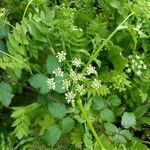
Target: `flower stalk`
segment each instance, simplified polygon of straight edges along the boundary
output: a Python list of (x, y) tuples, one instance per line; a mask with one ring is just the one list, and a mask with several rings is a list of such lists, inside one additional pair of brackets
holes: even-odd
[(98, 136), (90, 120), (90, 119), (86, 113), (82, 104), (82, 103), (81, 99), (78, 99), (77, 101), (78, 107), (79, 105), (80, 110), (82, 113), (89, 127), (89, 129), (90, 129), (98, 144), (101, 150), (106, 150), (103, 145)]

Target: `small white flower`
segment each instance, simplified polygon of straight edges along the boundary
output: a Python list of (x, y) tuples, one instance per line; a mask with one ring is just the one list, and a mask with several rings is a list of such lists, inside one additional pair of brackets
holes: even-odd
[(130, 60), (133, 62), (131, 63), (135, 63), (136, 62), (135, 59)]
[(147, 69), (147, 65), (144, 64), (143, 67), (144, 71), (145, 70)]
[(79, 28), (79, 31), (82, 32), (83, 32), (83, 29)]
[(129, 55), (128, 58), (131, 59), (133, 58), (133, 55)]
[(140, 56), (136, 55), (136, 57), (135, 55), (136, 59), (140, 59)]
[(59, 66), (58, 68), (53, 71), (53, 74), (55, 74), (55, 76), (59, 76), (63, 77), (64, 73)]
[(137, 66), (138, 69), (141, 69), (142, 67), (141, 63), (140, 65)]
[(144, 64), (144, 63), (141, 59), (140, 64)]
[(76, 95), (71, 91), (69, 93), (68, 91), (65, 95), (65, 97), (68, 103), (72, 103), (72, 104), (76, 101), (74, 99)]
[(77, 73), (77, 77), (79, 81), (83, 81), (85, 79), (85, 75), (84, 77), (82, 73), (78, 74)]
[(57, 57), (59, 62), (62, 62), (66, 60), (66, 53), (63, 51), (59, 52), (58, 52), (56, 56)]
[(64, 81), (63, 79), (62, 87), (63, 85), (62, 89), (64, 89), (68, 90), (68, 88), (69, 88), (71, 84), (70, 80), (65, 79)]
[(143, 73), (139, 70), (136, 72), (137, 76), (141, 76), (142, 74)]
[(94, 67), (90, 64), (87, 68), (87, 73), (88, 75), (92, 74), (96, 74), (96, 72), (95, 67)]
[(54, 90), (55, 89), (55, 85), (54, 78), (51, 78), (47, 80), (47, 84), (49, 89), (53, 89)]
[(129, 68), (127, 69), (126, 70), (127, 73), (131, 73), (131, 68)]
[(73, 80), (77, 77), (76, 72), (71, 69), (70, 72), (70, 78)]
[(133, 64), (136, 66), (138, 66), (138, 63), (136, 62)]
[(81, 67), (81, 62), (82, 64), (81, 59), (75, 58), (72, 62), (73, 66), (80, 67)]
[(91, 88), (92, 87), (97, 90), (98, 89), (99, 89), (101, 85), (101, 81), (96, 79), (95, 78), (93, 82), (92, 80)]
[(125, 67), (129, 67), (129, 64), (126, 64)]
[(76, 86), (76, 90), (79, 94), (80, 92), (80, 96), (81, 94), (82, 96), (85, 91), (83, 85), (81, 85), (77, 84)]

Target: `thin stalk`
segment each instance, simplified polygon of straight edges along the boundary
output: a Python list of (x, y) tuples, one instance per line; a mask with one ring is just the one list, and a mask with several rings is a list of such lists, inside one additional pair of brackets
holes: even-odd
[(90, 120), (90, 119), (86, 113), (83, 107), (82, 102), (79, 98), (77, 102), (77, 103), (86, 121), (89, 127), (89, 128), (94, 136), (98, 144), (101, 149), (102, 150), (106, 150), (103, 145), (98, 136)]
[(27, 5), (24, 12), (22, 19), (23, 20), (26, 14), (28, 8), (32, 2), (34, 0), (30, 0)]
[(85, 73), (86, 68), (90, 65), (92, 61), (96, 59), (99, 53), (102, 49), (110, 40), (117, 32), (118, 31), (119, 31), (121, 27), (133, 14), (132, 12), (131, 14), (126, 17), (119, 25), (108, 37), (108, 38), (104, 40), (102, 44), (96, 51), (93, 55), (92, 54), (88, 62), (85, 66), (83, 70), (83, 73)]

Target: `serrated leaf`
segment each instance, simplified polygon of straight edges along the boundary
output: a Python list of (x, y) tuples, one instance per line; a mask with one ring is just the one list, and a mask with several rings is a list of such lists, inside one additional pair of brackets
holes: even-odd
[(108, 104), (112, 106), (118, 106), (122, 103), (121, 102), (120, 98), (116, 95), (110, 95), (107, 100)]
[(53, 146), (57, 143), (61, 136), (61, 131), (59, 127), (60, 126), (55, 125), (54, 126), (50, 126), (50, 127), (46, 129), (43, 135), (43, 137), (44, 143), (48, 145), (49, 146)]
[(122, 72), (124, 68), (124, 67), (128, 62), (128, 60), (122, 56), (122, 49), (119, 47), (115, 45), (112, 45), (112, 44), (108, 46), (109, 60), (113, 63), (114, 67), (116, 70), (117, 71), (118, 71)]
[(65, 93), (66, 91), (66, 89), (63, 89), (63, 80), (67, 78), (65, 76), (61, 77), (62, 76), (57, 76), (54, 78), (55, 82), (55, 91), (59, 93)]
[(0, 22), (0, 39), (5, 38), (6, 38), (9, 32), (10, 32), (9, 27), (8, 25), (7, 27), (7, 25)]
[(63, 119), (61, 123), (62, 132), (65, 133), (69, 133), (73, 128), (75, 124), (75, 122), (72, 118), (68, 117), (67, 117)]
[(115, 115), (114, 114), (110, 109), (107, 108), (103, 109), (100, 113), (100, 115), (101, 119), (109, 122), (114, 122), (115, 120)]
[(11, 87), (8, 83), (2, 82), (0, 84), (0, 101), (4, 106), (8, 107), (11, 102), (12, 97), (13, 99), (12, 88)]
[(93, 98), (92, 105), (92, 109), (96, 110), (100, 110), (104, 109), (107, 105), (105, 102), (105, 100), (101, 97), (99, 96), (97, 96)]
[(117, 134), (112, 137), (112, 141), (116, 143), (126, 143), (127, 142), (126, 138), (122, 135), (121, 134)]
[(125, 130), (122, 130), (118, 133), (122, 135), (126, 138), (126, 139), (131, 140), (132, 136), (129, 130), (123, 129)]
[(111, 135), (117, 133), (119, 131), (117, 127), (111, 123), (105, 123), (104, 126), (107, 134)]
[(150, 104), (145, 104), (147, 105), (138, 106), (134, 112), (136, 116), (136, 117), (141, 118), (148, 110), (150, 106), (148, 105)]
[(48, 93), (50, 91), (47, 84), (48, 77), (44, 76), (46, 75), (40, 74), (35, 74), (37, 75), (33, 75), (29, 80), (29, 82), (33, 88), (41, 90), (39, 91), (44, 94), (44, 93)]
[(48, 104), (48, 109), (51, 115), (56, 118), (61, 119), (66, 115), (66, 109), (64, 105), (56, 102), (53, 102)]
[(134, 127), (136, 123), (136, 119), (134, 113), (125, 112), (122, 117), (121, 123), (124, 128)]
[(52, 72), (56, 69), (61, 66), (57, 58), (55, 58), (57, 57), (53, 55), (49, 55), (46, 61), (46, 65), (47, 71), (48, 73), (52, 74)]

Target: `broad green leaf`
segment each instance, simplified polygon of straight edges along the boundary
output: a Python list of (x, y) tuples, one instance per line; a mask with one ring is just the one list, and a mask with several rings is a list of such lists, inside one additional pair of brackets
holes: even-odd
[(150, 117), (141, 117), (140, 120), (144, 123), (148, 125), (150, 125)]
[(55, 79), (55, 91), (59, 93), (65, 93), (66, 91), (66, 89), (63, 89), (63, 80), (67, 78), (65, 76), (61, 77), (62, 76), (56, 76)]
[[(105, 134), (102, 134), (99, 138), (105, 149), (106, 150), (114, 150), (114, 145), (112, 143)], [(103, 150), (101, 149), (100, 148), (100, 147), (98, 143), (96, 141), (94, 145), (94, 150)]]
[(136, 119), (134, 113), (125, 112), (122, 117), (121, 123), (124, 128), (134, 127), (136, 124)]
[(104, 126), (107, 134), (111, 135), (117, 133), (119, 131), (117, 127), (111, 123), (105, 123)]
[(149, 149), (146, 145), (141, 142), (143, 141), (137, 140), (133, 140), (131, 145), (131, 149), (134, 150), (149, 150)]
[(122, 135), (127, 139), (130, 140), (132, 139), (132, 136), (129, 130), (123, 129), (125, 130), (122, 130), (118, 133)]
[(135, 111), (134, 112), (137, 118), (141, 118), (147, 111), (148, 113), (149, 106), (150, 108), (149, 104), (145, 104), (147, 105), (144, 105), (137, 107)]
[(115, 106), (119, 106), (121, 103), (121, 102), (120, 98), (116, 95), (111, 95), (107, 98), (109, 99), (107, 100), (109, 105)]
[(106, 108), (104, 109), (100, 112), (100, 115), (101, 119), (109, 122), (114, 122), (115, 120), (115, 116), (113, 112), (114, 111), (109, 110), (111, 109)]
[(44, 143), (48, 145), (49, 146), (53, 146), (57, 143), (61, 136), (61, 129), (58, 127), (60, 126), (54, 125), (52, 126), (51, 126), (45, 130), (44, 135), (43, 133), (43, 137)]
[(61, 66), (57, 58), (55, 58), (57, 57), (53, 55), (49, 55), (46, 61), (46, 66), (48, 73), (52, 74), (52, 72), (56, 69)]
[(96, 110), (100, 110), (104, 109), (107, 105), (105, 102), (105, 101), (102, 97), (98, 96), (100, 97), (97, 96), (93, 98), (92, 105), (92, 109)]
[(63, 119), (61, 123), (62, 132), (64, 133), (68, 133), (74, 128), (75, 122), (72, 118), (68, 117), (67, 117)]
[(13, 99), (12, 88), (11, 87), (8, 83), (2, 82), (0, 84), (0, 101), (4, 106), (8, 107), (11, 102), (12, 97)]
[(123, 71), (124, 67), (128, 62), (128, 60), (122, 56), (122, 49), (119, 47), (115, 45), (109, 45), (108, 47), (109, 59), (113, 64), (116, 71), (120, 71), (121, 73)]
[(56, 102), (53, 102), (48, 104), (48, 109), (51, 115), (56, 118), (61, 119), (66, 115), (66, 109), (64, 105), (65, 104), (61, 104)]
[(123, 135), (119, 134), (115, 134), (112, 138), (112, 141), (116, 143), (126, 143), (127, 141), (125, 137)]
[(5, 38), (6, 38), (9, 32), (10, 32), (9, 27), (8, 25), (7, 27), (7, 25), (0, 22), (0, 39)]
[(35, 74), (37, 75), (33, 75), (29, 80), (29, 82), (33, 88), (38, 89), (39, 89), (41, 93), (48, 93), (50, 91), (47, 84), (48, 77), (44, 76), (46, 75), (40, 74)]

